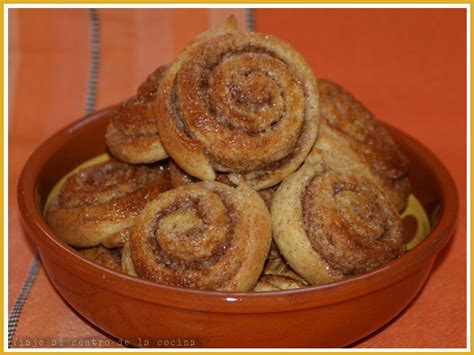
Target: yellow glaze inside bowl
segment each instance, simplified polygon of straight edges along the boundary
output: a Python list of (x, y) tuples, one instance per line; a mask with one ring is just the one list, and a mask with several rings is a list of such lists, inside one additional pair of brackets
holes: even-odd
[(430, 223), (427, 215), (425, 210), (422, 205), (416, 197), (412, 194), (410, 194), (408, 199), (408, 203), (406, 208), (401, 214), (401, 218), (403, 219), (406, 217), (411, 216), (415, 218), (416, 222), (416, 231), (413, 237), (408, 242), (405, 246), (406, 250), (410, 250), (417, 246), (420, 242), (424, 240), (426, 236), (430, 233), (431, 229)]

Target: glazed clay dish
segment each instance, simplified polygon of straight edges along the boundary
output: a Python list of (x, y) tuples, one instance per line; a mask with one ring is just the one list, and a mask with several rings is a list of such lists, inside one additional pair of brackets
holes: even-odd
[[(25, 165), (18, 186), (18, 199), (24, 227), (38, 247), (45, 270), (58, 291), (81, 315), (112, 336), (138, 346), (159, 347), (163, 339), (200, 347), (338, 347), (350, 344), (384, 325), (407, 306), (427, 279), (437, 254), (453, 234), (458, 208), (457, 194), (453, 181), (441, 162), (417, 141), (392, 127), (380, 125), (354, 97), (332, 81), (316, 80), (302, 58), (287, 45), (266, 35), (237, 33), (232, 18), (226, 24), (198, 36), (169, 67), (160, 67), (140, 86), (134, 98), (81, 119), (55, 134), (36, 150)], [(108, 198), (113, 187), (127, 192), (127, 200), (119, 199), (104, 211), (83, 209)], [(78, 166), (107, 152), (116, 158), (77, 170)], [(184, 236), (190, 239), (177, 250), (174, 244)], [(355, 232), (341, 227), (352, 218)], [(207, 215), (200, 210), (215, 203), (222, 207), (208, 209)], [(120, 257), (108, 253), (113, 248), (120, 251)], [(209, 86), (201, 85), (206, 74)], [(301, 213), (305, 222), (295, 222)], [(86, 190), (101, 185), (100, 191)], [(359, 123), (353, 126), (347, 116)], [(170, 256), (181, 253), (177, 261)], [(190, 273), (182, 267), (192, 265)]]

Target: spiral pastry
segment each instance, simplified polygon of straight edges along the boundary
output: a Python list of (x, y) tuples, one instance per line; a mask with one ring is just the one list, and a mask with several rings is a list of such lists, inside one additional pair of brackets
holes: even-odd
[(271, 241), (271, 226), (269, 213), (259, 195), (246, 184), (241, 182), (236, 189), (217, 182), (200, 182), (183, 186), (164, 193), (145, 208), (132, 229), (129, 242), (135, 271), (139, 277), (162, 284), (207, 290), (232, 291), (248, 291), (253, 289), (262, 271)]
[(169, 178), (166, 170), (161, 166), (150, 167), (129, 165), (115, 160), (112, 160), (83, 168), (66, 179), (58, 195), (51, 200), (46, 207), (46, 219), (51, 228), (65, 241), (69, 244), (78, 247), (89, 247), (96, 246), (119, 235), (128, 236), (127, 228), (132, 225), (136, 217), (149, 201), (153, 200), (162, 192), (170, 188)]
[(319, 80), (318, 85), (320, 95), (321, 115), (321, 122), (318, 140), (316, 142), (314, 149), (330, 151), (331, 153), (349, 160), (350, 165), (357, 164), (360, 171), (364, 171), (372, 180), (382, 188), (399, 212), (405, 208), (410, 190), (410, 185), (408, 179), (408, 171), (409, 163), (405, 155), (401, 152), (388, 133), (367, 109), (341, 87), (329, 81)]
[(118, 271), (122, 271), (121, 258), (121, 249), (108, 249), (102, 246), (95, 246), (97, 247), (87, 248), (79, 250), (79, 253), (87, 259), (93, 262), (111, 269)]
[(403, 237), (401, 220), (396, 210), (377, 185), (363, 175), (359, 175), (349, 169), (342, 169), (327, 162), (320, 163), (309, 160), (298, 171), (283, 181), (274, 197), (271, 210), (274, 239), (279, 249), (292, 268), (306, 280), (314, 285), (327, 283), (370, 270), (397, 257), (403, 253)]
[(313, 73), (302, 57), (288, 45), (268, 35), (256, 33), (239, 33), (234, 19), (230, 18), (225, 24), (201, 35), (191, 42), (166, 72), (158, 91), (156, 105), (158, 130), (162, 144), (177, 164), (189, 174), (203, 180), (215, 180), (217, 171), (232, 173), (231, 180), (242, 178), (257, 190), (273, 186), (299, 167), (311, 149), (317, 135), (319, 119), (319, 109), (317, 85)]
[(106, 135), (106, 142), (109, 149), (114, 156), (123, 161), (134, 164), (139, 163), (150, 163), (164, 159), (169, 157), (160, 142), (156, 126), (156, 115), (154, 107), (156, 96), (156, 91), (166, 70), (166, 66), (161, 66), (153, 73), (148, 78), (139, 88), (136, 96), (121, 103), (112, 113), (111, 121), (107, 128)]

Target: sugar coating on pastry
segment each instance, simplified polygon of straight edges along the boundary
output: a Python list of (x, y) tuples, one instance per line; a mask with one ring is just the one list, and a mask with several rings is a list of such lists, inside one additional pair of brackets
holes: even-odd
[(323, 284), (371, 270), (403, 254), (403, 237), (401, 220), (395, 208), (378, 186), (369, 179), (353, 170), (326, 163), (308, 163), (282, 182), (273, 199), (271, 211), (274, 239), (279, 249), (291, 267), (306, 280), (314, 285)]
[(110, 160), (105, 162), (83, 168), (68, 177), (65, 181), (56, 197), (52, 198), (46, 207), (45, 217), (47, 222), (60, 238), (69, 244), (78, 247), (89, 247), (96, 246), (104, 242), (110, 242), (110, 238), (128, 234), (127, 230), (133, 223), (135, 219), (148, 202), (152, 200), (162, 192), (171, 188), (167, 172), (162, 165), (149, 166), (137, 165), (129, 165), (116, 160)]
[[(172, 186), (174, 188), (195, 182), (199, 181), (198, 179), (193, 177), (188, 174), (183, 170), (171, 159), (169, 160), (168, 168)], [(277, 186), (274, 186), (269, 188), (258, 191), (259, 195), (264, 201), (267, 207), (270, 208), (273, 195), (276, 190)], [(230, 179), (228, 174), (223, 173), (216, 176), (216, 181), (223, 183), (230, 186), (234, 187), (237, 185)]]
[(359, 172), (364, 173), (375, 183), (380, 186), (389, 199), (399, 211), (404, 210), (411, 189), (408, 179), (409, 160), (400, 150), (387, 131), (366, 108), (349, 93), (340, 86), (327, 80), (318, 80), (318, 86), (320, 94), (321, 120), (319, 135), (313, 150), (313, 155), (320, 155), (321, 151), (327, 151), (338, 158), (348, 161), (350, 166), (356, 165)]
[(271, 226), (269, 213), (263, 201), (257, 193), (244, 183), (240, 183), (236, 188), (231, 187), (218, 182), (200, 182), (182, 186), (162, 194), (145, 208), (132, 229), (129, 242), (134, 268), (139, 277), (162, 284), (207, 290), (232, 291), (249, 291), (253, 289), (263, 269), (264, 263), (269, 250), (271, 239)]
[(112, 111), (111, 120), (107, 128), (106, 135), (106, 142), (109, 149), (115, 157), (125, 162), (134, 164), (143, 163), (150, 163), (165, 159), (168, 155), (160, 142), (156, 126), (156, 118), (155, 105), (156, 91), (166, 71), (166, 66), (161, 66), (151, 74), (143, 84), (138, 88), (136, 96), (122, 102)]
[(232, 17), (223, 25), (202, 34), (189, 44), (168, 69), (158, 90), (156, 104), (158, 130), (162, 144), (176, 163), (189, 174), (202, 180), (214, 180), (218, 172), (228, 172), (231, 180), (243, 179), (256, 190), (264, 189), (275, 185), (300, 166), (311, 149), (317, 136), (319, 117), (319, 105), (317, 85), (311, 69), (301, 56), (287, 44), (271, 36), (258, 33), (240, 33)]

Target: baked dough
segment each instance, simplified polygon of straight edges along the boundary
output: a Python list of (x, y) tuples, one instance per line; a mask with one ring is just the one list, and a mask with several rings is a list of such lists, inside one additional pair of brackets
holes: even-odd
[(202, 34), (190, 43), (168, 69), (158, 89), (156, 104), (158, 130), (162, 144), (176, 163), (189, 174), (202, 180), (215, 180), (217, 171), (230, 173), (229, 178), (235, 182), (242, 178), (258, 191), (275, 185), (300, 166), (311, 149), (317, 136), (319, 117), (319, 106), (317, 84), (311, 69), (300, 55), (287, 44), (271, 36), (258, 33), (240, 33), (237, 29), (234, 18), (230, 18), (225, 24)]
[(134, 164), (141, 163), (150, 163), (165, 159), (168, 155), (160, 142), (156, 126), (156, 118), (155, 107), (156, 91), (166, 70), (166, 66), (161, 66), (147, 78), (147, 80), (138, 88), (137, 95), (130, 99), (124, 101), (113, 110), (111, 120), (107, 128), (106, 135), (106, 143), (111, 153), (117, 158), (125, 162)]
[(338, 159), (348, 161), (348, 167), (357, 165), (357, 171), (365, 175), (382, 188), (389, 199), (400, 212), (406, 207), (408, 197), (411, 189), (408, 178), (409, 161), (398, 147), (385, 129), (365, 107), (340, 86), (327, 80), (319, 80), (318, 85), (320, 94), (321, 114), (321, 122), (319, 135), (313, 150), (313, 155), (320, 155), (320, 151), (328, 151)]
[(404, 251), (401, 219), (393, 205), (386, 197), (382, 190), (369, 179), (353, 170), (344, 168), (344, 163), (339, 164), (337, 159), (326, 159), (323, 163), (309, 159), (300, 169), (282, 182), (273, 199), (271, 211), (274, 239), (280, 251), (291, 267), (306, 280), (314, 285), (327, 283), (368, 271), (401, 255)]
[(207, 290), (232, 291), (249, 291), (253, 289), (263, 269), (264, 263), (270, 247), (271, 237), (271, 226), (269, 213), (259, 195), (245, 183), (241, 183), (235, 188), (216, 182), (199, 182), (177, 188), (162, 194), (145, 208), (132, 229), (130, 240), (130, 247), (134, 268), (139, 277), (162, 284)]
[(156, 165), (152, 167), (139, 165), (129, 165), (116, 160), (111, 160), (83, 168), (67, 178), (58, 195), (51, 200), (46, 207), (46, 220), (57, 235), (70, 245), (78, 247), (90, 247), (109, 242), (119, 236), (128, 235), (128, 229), (133, 223), (135, 219), (147, 203), (171, 187), (167, 171), (162, 165)]

